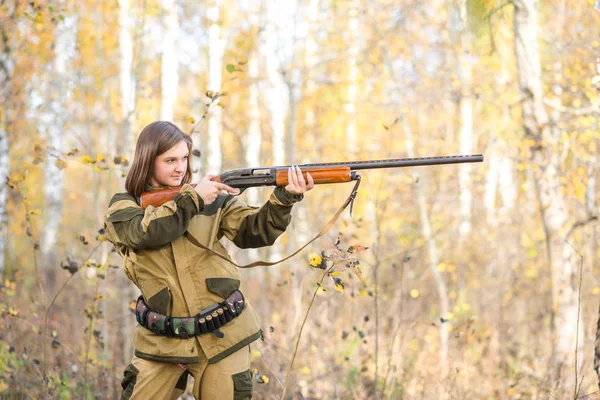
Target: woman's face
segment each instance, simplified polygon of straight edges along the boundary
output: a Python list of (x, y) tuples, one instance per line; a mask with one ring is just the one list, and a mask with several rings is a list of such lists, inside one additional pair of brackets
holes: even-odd
[(156, 157), (155, 160), (153, 172), (150, 182), (152, 186), (180, 186), (183, 178), (184, 178), (187, 168), (189, 154), (187, 145), (185, 141), (181, 141), (164, 153)]

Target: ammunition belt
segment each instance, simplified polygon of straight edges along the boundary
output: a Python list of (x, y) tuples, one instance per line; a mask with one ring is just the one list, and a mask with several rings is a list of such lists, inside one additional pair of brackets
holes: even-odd
[(207, 333), (213, 333), (220, 338), (225, 337), (219, 329), (230, 321), (239, 316), (245, 306), (244, 295), (237, 289), (226, 299), (222, 303), (217, 303), (200, 311), (195, 317), (173, 317), (160, 314), (150, 310), (144, 301), (142, 295), (138, 298), (136, 306), (136, 319), (139, 324), (145, 328), (161, 336), (174, 337), (185, 339)]

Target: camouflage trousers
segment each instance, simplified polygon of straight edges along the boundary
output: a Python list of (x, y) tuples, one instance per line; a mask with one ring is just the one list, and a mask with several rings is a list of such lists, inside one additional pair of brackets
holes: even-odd
[(250, 371), (250, 357), (249, 346), (246, 346), (216, 363), (209, 364), (206, 357), (201, 357), (201, 362), (185, 365), (186, 369), (181, 365), (169, 363), (145, 360), (134, 356), (130, 365), (126, 368), (122, 384), (123, 390), (120, 400), (170, 399), (175, 400), (185, 392), (188, 374), (194, 376), (193, 396), (199, 400), (211, 400), (215, 399), (224, 400), (250, 400), (252, 396), (252, 375)]

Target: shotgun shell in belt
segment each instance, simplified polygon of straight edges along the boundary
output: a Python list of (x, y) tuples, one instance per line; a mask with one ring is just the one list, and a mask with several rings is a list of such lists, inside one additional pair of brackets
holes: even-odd
[(221, 324), (221, 326), (225, 325), (227, 322), (227, 321), (224, 314), (224, 310), (221, 308), (220, 307), (217, 311), (219, 320)]

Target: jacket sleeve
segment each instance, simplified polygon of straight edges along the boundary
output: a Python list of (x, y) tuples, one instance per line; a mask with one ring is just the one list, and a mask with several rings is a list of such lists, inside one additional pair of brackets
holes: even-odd
[(197, 194), (191, 185), (185, 184), (178, 195), (172, 200), (158, 207), (149, 206), (145, 209), (141, 208), (132, 196), (127, 193), (121, 193), (114, 195), (106, 212), (104, 226), (106, 239), (116, 245), (125, 246), (132, 249), (144, 249), (161, 247), (184, 234), (188, 227), (189, 220), (203, 210), (203, 200)]
[(275, 241), (285, 230), (291, 221), (291, 210), (294, 203), (302, 200), (303, 196), (289, 193), (282, 187), (277, 187), (272, 194), (268, 202), (260, 208), (248, 206), (240, 200), (234, 197), (225, 205), (220, 225), (221, 232), (237, 246), (241, 248), (256, 248), (272, 245)]

